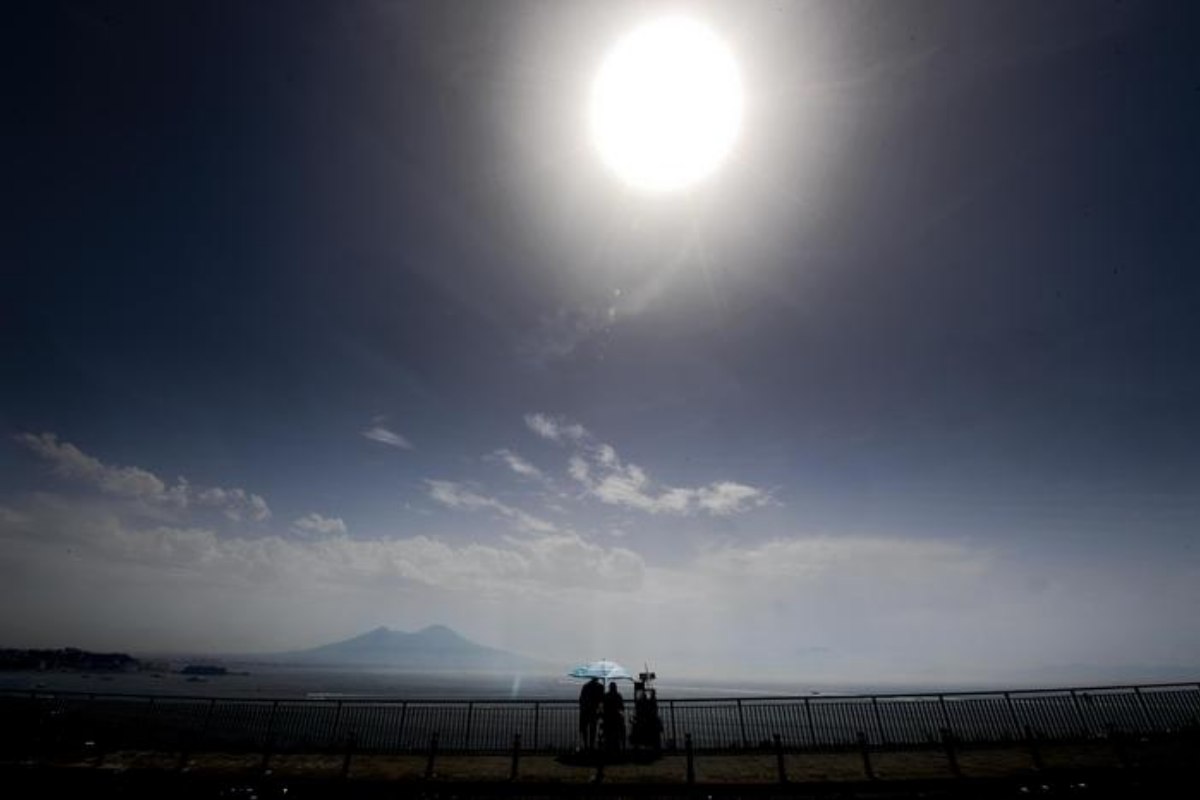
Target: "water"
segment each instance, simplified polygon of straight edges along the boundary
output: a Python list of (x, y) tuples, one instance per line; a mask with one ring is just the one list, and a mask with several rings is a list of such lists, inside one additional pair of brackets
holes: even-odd
[[(301, 699), (376, 698), (435, 699), (548, 699), (571, 700), (577, 698), (581, 682), (564, 676), (541, 674), (426, 673), (382, 668), (340, 669), (244, 664), (226, 664), (232, 674), (199, 679), (171, 672), (95, 673), (18, 671), (0, 673), (0, 690), (167, 695), (209, 697)], [(857, 693), (896, 689), (857, 685), (795, 684), (713, 679), (673, 679), (666, 677), (655, 682), (661, 698), (804, 696)], [(633, 687), (626, 681), (620, 683), (623, 693), (630, 696)]]

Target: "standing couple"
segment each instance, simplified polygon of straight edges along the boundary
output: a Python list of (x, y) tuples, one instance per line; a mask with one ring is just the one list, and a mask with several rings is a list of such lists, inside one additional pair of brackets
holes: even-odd
[(582, 687), (579, 698), (579, 724), (580, 736), (585, 749), (595, 749), (598, 723), (602, 722), (601, 739), (605, 750), (616, 751), (624, 748), (625, 736), (624, 701), (615, 682), (610, 682), (606, 693), (602, 682), (597, 678), (593, 677)]

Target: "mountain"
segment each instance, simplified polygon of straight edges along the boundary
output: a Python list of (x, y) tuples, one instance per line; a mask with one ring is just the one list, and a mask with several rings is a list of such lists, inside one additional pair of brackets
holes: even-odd
[(432, 625), (414, 633), (394, 631), (382, 626), (352, 638), (306, 650), (277, 654), (273, 660), (306, 665), (392, 667), (417, 670), (524, 670), (538, 666), (537, 662), (526, 657), (474, 643), (446, 626)]

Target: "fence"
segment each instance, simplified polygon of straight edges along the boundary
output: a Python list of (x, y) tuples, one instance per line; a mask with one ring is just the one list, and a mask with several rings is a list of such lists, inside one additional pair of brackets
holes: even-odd
[[(283, 753), (355, 751), (382, 754), (425, 752), (434, 740), (440, 752), (503, 753), (511, 751), (516, 734), (524, 752), (561, 753), (577, 746), (577, 704), (568, 700), (489, 700), (485, 701), (248, 699), (0, 691), (0, 754), (43, 753), (79, 748), (85, 741), (106, 749)], [(1026, 691), (883, 695), (658, 700), (665, 750), (683, 749), (685, 736), (696, 751), (736, 751), (772, 747), (803, 751), (867, 746), (884, 749), (934, 745), (948, 734), (962, 744), (1017, 742), (1032, 736), (1044, 740), (1083, 740), (1122, 735), (1170, 734), (1200, 728), (1200, 684), (1159, 684), (1153, 685)]]

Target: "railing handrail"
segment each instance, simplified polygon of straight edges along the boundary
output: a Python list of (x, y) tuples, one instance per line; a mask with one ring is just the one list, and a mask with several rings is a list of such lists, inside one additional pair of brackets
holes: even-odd
[[(561, 752), (580, 745), (576, 700), (564, 698), (243, 697), (56, 691), (0, 689), (0, 734), (0, 744), (46, 753), (83, 742), (102, 742), (112, 748), (210, 747), (263, 753), (264, 765), (274, 752), (337, 752), (349, 747), (358, 752), (508, 752), (518, 734), (538, 752)], [(974, 744), (1029, 740), (1072, 741), (1115, 736), (1172, 734), (1200, 728), (1200, 683), (1182, 682), (1057, 689), (977, 690), (967, 692), (660, 698), (656, 709), (635, 704), (622, 724), (637, 743), (677, 751), (682, 740), (698, 753), (768, 748), (777, 736), (776, 751), (847, 747), (910, 747), (950, 740)]]
[[(41, 688), (26, 689), (0, 688), (0, 696), (49, 698), (62, 696), (92, 699), (96, 698), (233, 702), (260, 704), (282, 703), (319, 705), (401, 703), (465, 707), (469, 704), (508, 705), (550, 704), (575, 705), (576, 699), (539, 696), (520, 698), (454, 697), (416, 697), (401, 695), (359, 695), (343, 697), (325, 697), (208, 695), (68, 690)], [(932, 700), (978, 697), (1005, 697), (1064, 695), (1104, 692), (1135, 692), (1139, 690), (1186, 688), (1200, 689), (1200, 681), (1106, 685), (1101, 686), (950, 691), (815, 694), (803, 695), (784, 695), (683, 697), (659, 694), (659, 702), (670, 701), (687, 704), (732, 703), (861, 701), (867, 704), (873, 700), (928, 698)]]

